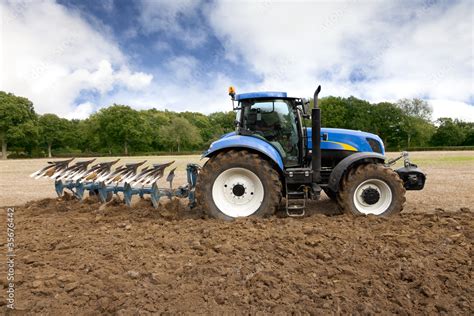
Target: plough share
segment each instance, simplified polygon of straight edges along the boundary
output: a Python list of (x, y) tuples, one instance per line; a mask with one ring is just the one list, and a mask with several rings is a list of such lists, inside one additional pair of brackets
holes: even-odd
[(118, 163), (119, 159), (112, 161), (98, 163), (88, 168), (96, 159), (80, 161), (70, 165), (74, 158), (66, 160), (58, 161), (50, 161), (47, 166), (35, 172), (29, 176), (36, 179), (43, 178), (50, 178), (54, 180), (56, 193), (61, 198), (64, 194), (65, 189), (70, 190), (76, 199), (83, 200), (85, 192), (89, 191), (89, 196), (97, 196), (102, 203), (110, 201), (114, 195), (122, 194), (126, 205), (131, 206), (133, 196), (137, 195), (141, 198), (149, 196), (153, 206), (157, 209), (160, 198), (165, 196), (170, 199), (173, 197), (188, 198), (190, 207), (195, 207), (195, 187), (200, 166), (196, 164), (188, 164), (186, 169), (187, 175), (187, 184), (173, 190), (173, 183), (176, 167), (170, 171), (166, 179), (169, 184), (169, 188), (159, 188), (157, 183), (164, 175), (165, 169), (172, 165), (175, 161), (159, 164), (155, 164), (139, 169), (146, 161), (121, 165), (113, 170), (113, 166)]

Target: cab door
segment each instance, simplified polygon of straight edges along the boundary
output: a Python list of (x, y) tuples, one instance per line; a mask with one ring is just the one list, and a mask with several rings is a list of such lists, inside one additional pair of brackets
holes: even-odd
[(251, 132), (253, 136), (263, 138), (275, 147), (279, 152), (286, 167), (293, 167), (298, 166), (300, 161), (299, 156), (299, 139), (297, 121), (291, 101), (283, 99), (275, 99), (273, 100), (253, 100), (253, 102), (243, 107), (243, 111), (244, 115), (242, 119), (243, 127), (247, 131)]

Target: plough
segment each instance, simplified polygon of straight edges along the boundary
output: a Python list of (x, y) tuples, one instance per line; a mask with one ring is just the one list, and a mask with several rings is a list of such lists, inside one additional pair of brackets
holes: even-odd
[(114, 195), (123, 194), (123, 200), (127, 206), (131, 206), (133, 196), (137, 195), (141, 198), (150, 197), (153, 207), (158, 208), (158, 204), (161, 197), (167, 197), (171, 199), (175, 197), (188, 198), (190, 207), (195, 207), (195, 188), (200, 167), (198, 164), (188, 164), (186, 169), (187, 175), (187, 184), (173, 190), (173, 183), (176, 167), (170, 171), (166, 179), (169, 184), (169, 188), (159, 188), (157, 182), (163, 177), (165, 169), (172, 165), (174, 161), (144, 167), (141, 171), (137, 171), (146, 161), (124, 164), (112, 170), (113, 166), (118, 163), (119, 159), (112, 161), (98, 163), (89, 168), (95, 159), (79, 161), (70, 166), (74, 158), (66, 160), (58, 161), (50, 161), (47, 166), (35, 172), (29, 176), (36, 179), (43, 178), (50, 178), (54, 180), (55, 190), (58, 196), (63, 197), (65, 189), (72, 192), (73, 196), (82, 201), (87, 190), (90, 196), (97, 196), (102, 203), (110, 201)]

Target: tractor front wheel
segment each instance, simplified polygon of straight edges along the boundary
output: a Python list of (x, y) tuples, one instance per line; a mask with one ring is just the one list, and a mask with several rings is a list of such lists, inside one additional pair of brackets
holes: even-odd
[(337, 201), (339, 205), (344, 212), (356, 215), (365, 215), (388, 216), (402, 211), (406, 199), (403, 183), (396, 172), (380, 164), (372, 163), (359, 166), (349, 171), (341, 183), (341, 187), (337, 197)]
[(211, 158), (203, 167), (199, 175), (196, 188), (196, 197), (198, 205), (211, 217), (229, 220), (239, 217), (257, 216), (262, 217), (273, 214), (280, 202), (282, 187), (278, 172), (273, 168), (269, 162), (257, 154), (244, 150), (230, 150)]

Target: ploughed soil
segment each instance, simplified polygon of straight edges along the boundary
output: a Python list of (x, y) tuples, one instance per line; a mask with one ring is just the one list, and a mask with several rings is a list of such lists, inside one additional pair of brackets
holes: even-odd
[[(326, 314), (339, 313), (462, 314), (469, 315), (474, 311), (473, 261), (474, 219), (472, 207), (461, 207), (455, 210), (447, 210), (431, 207), (385, 218), (322, 214), (313, 210), (304, 218), (284, 218), (282, 214), (266, 219), (244, 219), (227, 222), (207, 218), (198, 210), (188, 210), (177, 199), (156, 210), (150, 207), (147, 201), (139, 201), (131, 209), (113, 201), (105, 206), (88, 199), (82, 203), (51, 198), (28, 203), (15, 208), (15, 300), (16, 312), (51, 314), (74, 314), (93, 315), (100, 313), (127, 315), (131, 314), (178, 313), (222, 314), (237, 313), (297, 313)], [(334, 210), (333, 204), (327, 199), (316, 205), (310, 205), (310, 209)], [(0, 309), (7, 310), (5, 297), (1, 294)], [(6, 294), (6, 279), (2, 270), (1, 285)], [(7, 246), (1, 238), (3, 249)], [(1, 216), (6, 216), (4, 207)]]

